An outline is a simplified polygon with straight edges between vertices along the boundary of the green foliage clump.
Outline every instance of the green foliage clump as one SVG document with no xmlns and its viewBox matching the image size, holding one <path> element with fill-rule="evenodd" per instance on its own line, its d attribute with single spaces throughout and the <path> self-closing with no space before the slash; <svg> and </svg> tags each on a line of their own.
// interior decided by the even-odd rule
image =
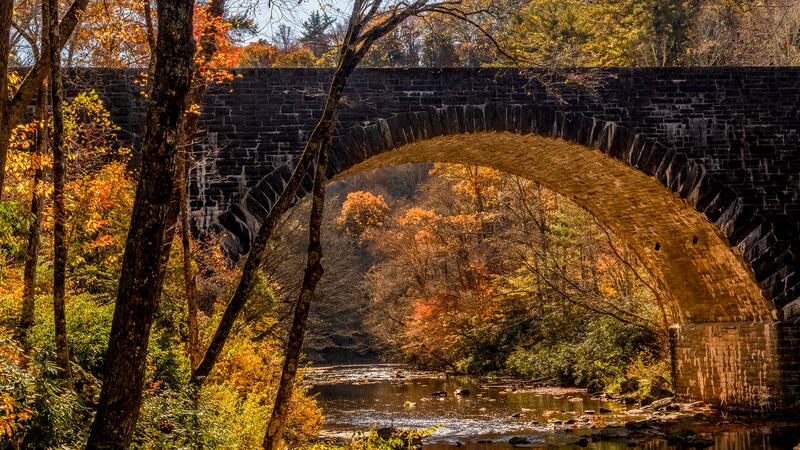
<svg viewBox="0 0 800 450">
<path fill-rule="evenodd" d="M 424 438 L 433 434 L 439 427 L 433 427 L 426 429 L 391 429 L 371 430 L 364 432 L 355 432 L 351 440 L 343 444 L 324 442 L 317 443 L 307 448 L 310 450 L 400 450 L 421 448 L 422 442 Z"/>
<path fill-rule="evenodd" d="M 217 409 L 205 402 L 197 401 L 197 394 L 188 388 L 176 389 L 161 386 L 147 393 L 136 428 L 132 447 L 138 449 L 175 449 L 198 448 L 236 448 L 237 437 L 232 434 L 226 423 L 222 421 Z"/>
<path fill-rule="evenodd" d="M 96 377 L 101 377 L 104 364 L 106 351 L 113 313 L 113 304 L 99 304 L 91 294 L 83 293 L 69 296 L 67 300 L 66 310 L 67 326 L 71 355 L 77 364 Z M 51 353 L 55 353 L 53 314 L 51 303 L 51 296 L 38 296 L 35 312 L 35 324 L 31 331 L 29 342 L 35 348 L 39 348 Z"/>
<path fill-rule="evenodd" d="M 8 351 L 14 348 L 14 344 L 9 341 L 0 341 L 0 345 L 6 350 L 0 356 L 0 448 L 18 448 L 22 445 L 26 448 L 82 448 L 89 414 L 79 396 L 58 379 L 58 369 L 53 362 L 53 358 L 40 351 L 34 352 L 36 359 L 28 361 L 26 367 L 13 359 L 14 352 Z"/>
<path fill-rule="evenodd" d="M 0 267 L 16 263 L 22 262 L 26 251 L 28 230 L 32 216 L 27 208 L 19 202 L 7 201 L 5 202 L 0 202 Z"/>
<path fill-rule="evenodd" d="M 652 332 L 633 325 L 625 324 L 606 316 L 592 317 L 581 330 L 574 329 L 565 323 L 552 327 L 544 339 L 529 347 L 521 346 L 516 348 L 507 361 L 508 369 L 514 373 L 535 379 L 548 379 L 564 386 L 583 386 L 595 391 L 601 390 L 624 379 L 630 366 L 642 358 L 643 348 L 657 346 L 658 338 Z"/>
</svg>

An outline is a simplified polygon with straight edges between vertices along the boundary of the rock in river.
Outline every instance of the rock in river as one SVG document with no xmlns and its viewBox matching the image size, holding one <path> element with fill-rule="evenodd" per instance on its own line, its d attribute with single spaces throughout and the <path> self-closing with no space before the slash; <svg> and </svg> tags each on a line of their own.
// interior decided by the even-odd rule
<svg viewBox="0 0 800 450">
<path fill-rule="evenodd" d="M 508 442 L 513 446 L 519 446 L 528 444 L 531 442 L 527 439 L 522 437 L 515 436 L 515 437 L 510 438 Z"/>
</svg>

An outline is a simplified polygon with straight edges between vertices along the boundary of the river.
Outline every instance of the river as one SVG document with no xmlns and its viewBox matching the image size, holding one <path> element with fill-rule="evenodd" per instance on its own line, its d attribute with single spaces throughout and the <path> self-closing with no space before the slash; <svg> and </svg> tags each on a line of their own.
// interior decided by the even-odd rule
<svg viewBox="0 0 800 450">
<path fill-rule="evenodd" d="M 592 396 L 580 389 L 546 388 L 527 388 L 510 379 L 478 379 L 409 370 L 402 365 L 376 364 L 320 367 L 310 369 L 306 376 L 325 414 L 324 438 L 346 439 L 355 432 L 389 427 L 423 429 L 436 427 L 436 431 L 425 439 L 424 450 L 440 450 L 457 448 L 469 450 L 493 450 L 528 447 L 590 448 L 608 450 L 635 447 L 653 449 L 687 448 L 686 442 L 676 444 L 668 442 L 666 433 L 654 431 L 645 438 L 634 439 L 626 427 L 619 428 L 626 423 L 678 414 L 643 410 L 634 405 L 624 405 L 612 400 Z M 781 421 L 747 421 L 721 416 L 714 419 L 698 435 L 708 448 L 725 449 L 793 449 L 800 441 L 800 423 Z M 455 395 L 459 389 L 468 391 L 466 395 Z M 598 439 L 600 432 L 609 439 Z"/>
</svg>

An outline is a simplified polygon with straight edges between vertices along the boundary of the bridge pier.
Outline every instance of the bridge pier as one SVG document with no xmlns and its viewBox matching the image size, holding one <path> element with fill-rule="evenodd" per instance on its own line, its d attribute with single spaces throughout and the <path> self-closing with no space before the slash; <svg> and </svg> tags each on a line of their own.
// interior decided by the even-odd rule
<svg viewBox="0 0 800 450">
<path fill-rule="evenodd" d="M 740 322 L 694 323 L 675 325 L 670 330 L 673 384 L 677 397 L 687 401 L 702 400 L 730 410 L 754 411 L 767 413 L 794 410 L 800 407 L 800 319 L 777 322 Z"/>
</svg>

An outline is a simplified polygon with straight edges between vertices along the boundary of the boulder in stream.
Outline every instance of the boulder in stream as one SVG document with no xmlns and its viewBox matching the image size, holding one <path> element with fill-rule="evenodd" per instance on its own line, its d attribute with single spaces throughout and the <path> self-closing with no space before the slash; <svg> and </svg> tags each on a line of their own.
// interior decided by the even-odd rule
<svg viewBox="0 0 800 450">
<path fill-rule="evenodd" d="M 516 436 L 509 439 L 508 443 L 512 445 L 513 446 L 520 446 L 525 445 L 530 443 L 530 442 L 527 438 L 521 437 Z"/>
</svg>

